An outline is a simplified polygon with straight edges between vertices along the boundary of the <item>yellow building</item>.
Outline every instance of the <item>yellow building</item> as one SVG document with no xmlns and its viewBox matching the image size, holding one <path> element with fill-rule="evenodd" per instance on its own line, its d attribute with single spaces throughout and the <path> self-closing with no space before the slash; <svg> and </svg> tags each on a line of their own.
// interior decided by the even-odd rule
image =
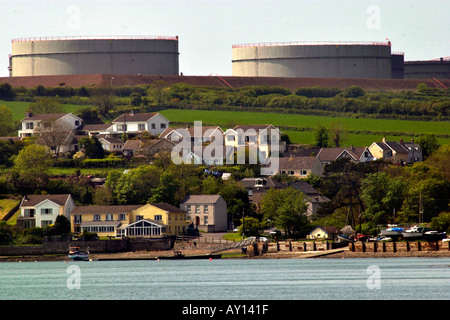
<svg viewBox="0 0 450 320">
<path fill-rule="evenodd" d="M 80 233 L 86 231 L 96 233 L 100 236 L 123 237 L 155 237 L 174 236 L 179 234 L 183 234 L 186 230 L 188 223 L 185 211 L 166 203 L 158 204 L 134 205 L 98 206 L 79 206 L 75 208 L 71 215 L 71 227 L 73 233 Z"/>
</svg>

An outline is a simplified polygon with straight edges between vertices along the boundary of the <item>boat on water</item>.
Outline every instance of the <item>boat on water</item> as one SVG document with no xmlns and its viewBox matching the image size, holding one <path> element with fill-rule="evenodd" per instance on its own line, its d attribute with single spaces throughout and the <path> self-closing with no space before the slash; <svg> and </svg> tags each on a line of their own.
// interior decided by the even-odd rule
<svg viewBox="0 0 450 320">
<path fill-rule="evenodd" d="M 79 248 L 81 247 L 69 247 L 69 249 L 68 258 L 77 261 L 85 261 L 89 260 L 89 250 L 83 250 Z"/>
</svg>

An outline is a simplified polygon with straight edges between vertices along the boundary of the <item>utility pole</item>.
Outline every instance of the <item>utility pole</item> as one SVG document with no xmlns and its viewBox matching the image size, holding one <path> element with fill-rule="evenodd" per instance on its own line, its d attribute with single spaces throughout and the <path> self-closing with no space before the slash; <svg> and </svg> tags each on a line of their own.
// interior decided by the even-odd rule
<svg viewBox="0 0 450 320">
<path fill-rule="evenodd" d="M 244 218 L 245 214 L 244 208 L 243 207 L 242 220 L 242 236 L 243 236 L 242 240 L 245 240 L 245 216 Z"/>
</svg>

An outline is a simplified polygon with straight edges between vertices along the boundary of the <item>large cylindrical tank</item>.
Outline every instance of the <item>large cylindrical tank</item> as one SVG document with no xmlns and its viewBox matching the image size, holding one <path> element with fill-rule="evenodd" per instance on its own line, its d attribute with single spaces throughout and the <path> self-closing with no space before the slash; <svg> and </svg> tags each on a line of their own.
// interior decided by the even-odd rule
<svg viewBox="0 0 450 320">
<path fill-rule="evenodd" d="M 404 70 L 405 79 L 430 79 L 434 78 L 441 79 L 450 79 L 450 58 L 440 58 L 440 59 L 424 61 L 405 61 L 404 65 L 405 71 Z"/>
<path fill-rule="evenodd" d="M 12 51 L 10 59 L 10 70 L 12 76 L 70 75 L 83 74 L 131 74 L 154 75 L 178 75 L 179 69 L 178 37 L 170 37 L 138 36 L 136 37 L 97 37 L 93 38 L 87 37 L 56 37 L 16 39 L 12 40 Z"/>
<path fill-rule="evenodd" d="M 232 50 L 232 60 L 233 76 L 302 77 L 333 78 L 364 78 L 387 79 L 391 78 L 391 49 L 390 42 L 374 43 L 334 42 L 297 42 L 295 43 L 270 43 L 233 45 Z"/>
</svg>

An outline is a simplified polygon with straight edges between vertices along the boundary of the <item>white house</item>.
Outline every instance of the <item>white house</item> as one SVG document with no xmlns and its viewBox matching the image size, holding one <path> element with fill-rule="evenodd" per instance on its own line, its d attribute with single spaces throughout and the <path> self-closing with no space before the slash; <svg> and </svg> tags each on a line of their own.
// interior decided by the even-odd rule
<svg viewBox="0 0 450 320">
<path fill-rule="evenodd" d="M 23 228 L 38 227 L 42 227 L 54 224 L 58 215 L 64 215 L 70 222 L 70 215 L 75 207 L 75 204 L 70 194 L 54 194 L 48 195 L 27 195 L 23 197 L 20 206 L 20 215 L 17 219 L 17 225 Z"/>
<path fill-rule="evenodd" d="M 342 147 L 326 148 L 321 148 L 317 156 L 320 160 L 323 165 L 328 164 L 336 160 L 344 158 L 349 158 L 353 162 L 366 162 L 374 160 L 374 158 L 371 153 L 368 147 L 354 147 L 353 146 L 346 148 Z"/>
<path fill-rule="evenodd" d="M 271 152 L 273 143 L 277 143 L 278 152 L 284 152 L 285 148 L 285 142 L 280 140 L 281 133 L 278 128 L 272 125 L 238 125 L 233 128 L 229 129 L 224 132 L 224 144 L 227 146 L 232 146 L 236 148 L 241 147 L 248 147 L 250 148 L 255 147 L 260 153 L 262 159 L 269 157 Z"/>
<path fill-rule="evenodd" d="M 158 135 L 160 134 L 169 127 L 169 120 L 160 114 L 158 113 L 138 113 L 130 112 L 132 113 L 123 114 L 114 120 L 112 122 L 112 134 L 121 135 L 124 133 L 135 135 L 146 131 L 150 134 L 154 135 Z"/>
<path fill-rule="evenodd" d="M 124 145 L 123 141 L 117 138 L 103 137 L 102 136 L 99 140 L 99 141 L 102 145 L 103 149 L 112 152 L 122 152 L 122 149 Z"/>
<path fill-rule="evenodd" d="M 18 137 L 31 137 L 36 133 L 36 129 L 44 122 L 62 121 L 68 124 L 68 130 L 74 130 L 80 127 L 83 121 L 80 117 L 76 116 L 71 113 L 43 114 L 38 114 L 34 115 L 30 112 L 27 112 L 25 118 L 21 122 L 21 128 L 18 132 Z"/>
<path fill-rule="evenodd" d="M 215 137 L 222 136 L 224 131 L 218 126 L 203 126 L 196 128 L 197 127 L 175 128 L 168 128 L 161 133 L 160 138 L 164 138 L 173 141 L 178 141 L 188 134 L 189 134 L 192 143 L 207 143 L 215 140 Z"/>
</svg>

